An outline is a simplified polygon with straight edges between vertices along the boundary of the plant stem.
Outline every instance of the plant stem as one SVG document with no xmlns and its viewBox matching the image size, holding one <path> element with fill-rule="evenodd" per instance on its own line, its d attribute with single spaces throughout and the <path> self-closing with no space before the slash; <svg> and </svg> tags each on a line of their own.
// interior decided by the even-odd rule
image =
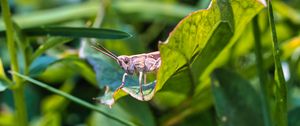
<svg viewBox="0 0 300 126">
<path fill-rule="evenodd" d="M 23 100 L 25 99 L 24 94 L 24 89 L 23 87 L 21 88 L 17 88 L 13 90 L 13 95 L 14 101 L 17 117 L 15 121 L 16 122 L 18 126 L 28 126 L 27 114 L 25 101 Z"/>
<path fill-rule="evenodd" d="M 80 99 L 59 90 L 47 85 L 47 84 L 40 82 L 31 78 L 20 74 L 12 71 L 10 73 L 14 75 L 16 75 L 30 82 L 31 82 L 36 85 L 46 89 L 50 91 L 68 99 L 72 101 L 85 107 L 98 112 L 114 120 L 119 122 L 120 123 L 124 124 L 125 125 L 131 126 L 135 125 L 131 123 L 122 119 L 118 118 L 117 117 L 110 114 L 104 111 L 98 107 Z"/>
<path fill-rule="evenodd" d="M 6 35 L 7 43 L 10 59 L 11 65 L 11 69 L 14 71 L 19 71 L 17 58 L 16 53 L 17 51 L 15 47 L 14 38 L 13 39 L 14 35 L 13 24 L 11 18 L 10 10 L 9 5 L 7 0 L 1 0 L 2 14 L 6 28 Z M 17 125 L 22 126 L 26 126 L 28 125 L 26 108 L 24 96 L 24 87 L 23 87 L 21 79 L 17 76 L 13 75 L 13 80 L 15 84 L 13 90 L 14 102 L 16 110 L 16 121 Z"/>
<path fill-rule="evenodd" d="M 267 73 L 264 68 L 263 55 L 261 47 L 261 40 L 259 27 L 258 22 L 258 16 L 255 16 L 253 20 L 253 31 L 255 42 L 255 53 L 256 57 L 257 69 L 259 76 L 260 85 L 261 93 L 262 111 L 263 109 L 264 122 L 265 126 L 272 126 L 272 123 L 270 114 L 270 105 L 271 101 L 269 96 L 270 92 L 272 86 L 270 84 L 272 83 L 268 83 L 267 78 Z"/>
<path fill-rule="evenodd" d="M 279 103 L 276 105 L 278 108 L 278 114 L 276 115 L 278 123 L 277 124 L 281 126 L 286 126 L 287 124 L 287 89 L 284 77 L 280 59 L 280 51 L 278 42 L 277 37 L 275 25 L 274 20 L 273 11 L 272 7 L 271 0 L 268 0 L 268 11 L 269 21 L 271 28 L 272 32 L 273 48 L 273 55 L 275 63 L 275 79 L 277 84 L 276 97 L 276 103 Z"/>
</svg>

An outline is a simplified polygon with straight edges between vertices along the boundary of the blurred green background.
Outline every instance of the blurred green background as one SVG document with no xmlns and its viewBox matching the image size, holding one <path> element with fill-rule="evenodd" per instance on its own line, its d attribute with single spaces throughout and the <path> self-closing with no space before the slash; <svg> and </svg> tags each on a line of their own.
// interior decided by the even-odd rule
<svg viewBox="0 0 300 126">
<path fill-rule="evenodd" d="M 158 50 L 158 42 L 166 40 L 177 23 L 190 13 L 197 10 L 209 7 L 210 0 L 46 0 L 8 0 L 14 20 L 21 28 L 48 26 L 89 27 L 113 29 L 127 32 L 134 36 L 128 39 L 114 40 L 100 40 L 102 45 L 117 55 L 130 55 Z M 231 125 L 222 123 L 227 121 L 227 117 L 219 117 L 220 110 L 233 114 L 238 120 L 240 116 L 245 115 L 254 108 L 260 108 L 260 104 L 253 104 L 259 97 L 259 81 L 256 63 L 252 25 L 251 21 L 233 45 L 221 57 L 221 62 L 217 63 L 222 69 L 214 72 L 214 76 L 220 83 L 233 84 L 247 83 L 249 85 L 227 89 L 217 89 L 212 91 L 211 78 L 203 79 L 205 84 L 193 90 L 201 90 L 200 95 L 191 100 L 184 96 L 173 94 L 179 87 L 169 88 L 165 91 L 160 92 L 154 99 L 148 102 L 141 102 L 127 95 L 121 98 L 111 108 L 103 105 L 98 105 L 102 110 L 116 116 L 140 125 L 152 126 L 157 125 L 204 126 Z M 92 99 L 104 93 L 103 85 L 99 87 L 96 80 L 96 76 L 92 64 L 84 59 L 80 59 L 80 49 L 83 39 L 72 39 L 72 40 L 56 46 L 48 50 L 35 60 L 30 67 L 32 77 L 88 102 L 98 104 Z M 288 126 L 300 126 L 300 86 L 299 81 L 300 70 L 299 66 L 300 52 L 300 0 L 273 0 L 273 7 L 283 69 L 287 86 Z M 77 104 L 37 86 L 27 83 L 25 87 L 25 99 L 30 126 L 36 126 L 110 126 L 123 125 L 110 118 Z M 273 83 L 275 70 L 272 54 L 272 42 L 266 8 L 258 15 L 262 48 L 263 59 L 265 63 L 262 67 L 267 73 L 266 77 Z M 14 103 L 11 90 L 0 91 L 0 126 L 14 126 L 16 121 L 14 117 Z M 5 38 L 0 38 L 0 57 L 7 75 L 9 76 L 10 62 Z M 32 47 L 31 51 L 52 38 L 45 37 L 28 37 L 27 41 Z M 251 114 L 234 124 L 240 126 L 250 122 L 262 121 Z M 5 30 L 2 16 L 0 22 L 0 30 Z M 17 53 L 19 61 L 23 60 L 20 52 Z M 25 65 L 20 62 L 20 70 Z M 228 94 L 218 90 L 228 90 Z M 247 94 L 252 94 L 249 102 Z M 227 103 L 231 98 L 234 99 L 231 103 Z M 109 71 L 112 75 L 116 71 Z M 226 106 L 221 110 L 219 106 Z M 246 106 L 253 106 L 248 110 Z M 235 101 L 246 102 L 241 104 Z M 238 91 L 245 93 L 239 95 Z M 275 95 L 270 99 L 276 99 Z M 216 100 L 221 103 L 215 104 Z M 221 96 L 214 99 L 214 96 Z M 150 79 L 155 79 L 152 75 Z M 235 99 L 235 95 L 240 96 Z M 252 98 L 257 95 L 257 99 Z M 273 107 L 272 111 L 277 111 Z M 257 125 L 263 125 L 258 122 Z M 277 104 L 272 102 L 269 104 Z"/>
</svg>

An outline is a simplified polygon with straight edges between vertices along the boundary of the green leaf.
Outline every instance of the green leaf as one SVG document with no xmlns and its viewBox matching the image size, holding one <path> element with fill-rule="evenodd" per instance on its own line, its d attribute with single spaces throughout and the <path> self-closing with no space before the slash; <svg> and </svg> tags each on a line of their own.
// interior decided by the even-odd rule
<svg viewBox="0 0 300 126">
<path fill-rule="evenodd" d="M 193 96 L 194 89 L 199 85 L 202 78 L 207 77 L 216 65 L 214 62 L 218 57 L 221 52 L 225 50 L 225 47 L 230 47 L 235 42 L 250 20 L 259 12 L 264 8 L 263 4 L 259 2 L 254 2 L 251 0 L 227 0 L 223 1 L 213 0 L 210 6 L 207 10 L 201 10 L 193 13 L 181 21 L 171 33 L 166 42 L 161 43 L 159 49 L 161 53 L 162 63 L 161 67 L 158 72 L 158 81 L 156 90 L 169 90 L 167 89 L 174 86 L 178 87 L 175 92 Z M 184 78 L 186 77 L 189 79 L 179 80 L 174 83 L 172 80 L 178 78 Z M 234 2 L 234 6 L 230 5 Z M 180 85 L 182 86 L 175 86 Z"/>
<path fill-rule="evenodd" d="M 248 81 L 245 80 L 241 77 L 235 73 L 224 69 L 216 69 L 213 73 L 212 88 L 214 96 L 215 107 L 218 115 L 219 120 L 221 120 L 220 124 L 223 126 L 242 126 L 240 125 L 247 126 L 262 126 L 264 125 L 263 121 L 263 117 L 261 107 L 261 102 L 259 98 L 260 97 Z"/>
<path fill-rule="evenodd" d="M 76 38 L 85 37 L 89 38 L 108 39 L 121 39 L 131 37 L 128 33 L 116 30 L 107 29 L 95 28 L 83 28 L 65 27 L 45 27 L 41 28 L 33 28 L 23 29 L 23 33 L 24 31 L 25 35 L 32 36 L 34 36 L 48 35 L 53 36 L 62 36 Z"/>
<path fill-rule="evenodd" d="M 187 109 L 193 110 L 194 112 L 203 110 L 205 106 L 210 105 L 210 101 L 211 95 L 207 95 L 206 97 L 200 97 L 203 92 L 208 92 L 210 84 L 206 83 L 207 79 L 212 71 L 218 66 L 225 64 L 230 47 L 234 44 L 253 17 L 259 13 L 264 8 L 264 4 L 258 1 L 248 0 L 212 0 L 212 1 L 208 9 L 194 12 L 182 20 L 170 34 L 168 38 L 165 42 L 160 43 L 159 48 L 162 61 L 161 67 L 158 72 L 157 79 L 156 96 L 160 97 L 161 94 L 165 95 L 167 93 L 175 95 L 168 95 L 168 99 L 174 99 L 177 101 L 167 107 L 175 107 L 184 103 L 184 107 L 179 107 L 176 109 L 177 113 L 172 115 L 166 119 L 167 122 L 176 116 L 181 116 L 182 119 L 192 113 L 187 114 L 184 110 Z M 155 101 L 162 104 L 168 104 L 156 97 Z M 197 107 L 200 103 L 205 104 L 203 107 Z M 193 102 L 195 98 L 199 103 Z"/>
</svg>

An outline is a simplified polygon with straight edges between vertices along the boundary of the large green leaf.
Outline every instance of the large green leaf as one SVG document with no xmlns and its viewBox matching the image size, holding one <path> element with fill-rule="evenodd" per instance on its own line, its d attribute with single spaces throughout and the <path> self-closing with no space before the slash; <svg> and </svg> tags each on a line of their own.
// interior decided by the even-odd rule
<svg viewBox="0 0 300 126">
<path fill-rule="evenodd" d="M 159 49 L 161 54 L 162 64 L 158 72 L 157 78 L 156 91 L 158 91 L 156 94 L 155 102 L 164 105 L 169 104 L 165 107 L 177 107 L 173 113 L 160 122 L 166 122 L 179 121 L 189 115 L 196 112 L 202 111 L 210 105 L 212 97 L 210 93 L 204 93 L 210 91 L 208 80 L 209 76 L 213 69 L 225 63 L 226 62 L 230 47 L 234 44 L 253 17 L 259 13 L 265 6 L 264 4 L 259 1 L 247 0 L 212 0 L 212 1 L 208 9 L 195 12 L 191 14 L 181 21 L 172 32 L 171 32 L 167 41 L 161 43 Z M 171 100 L 163 100 L 166 99 L 171 99 L 175 101 L 171 104 L 167 103 Z"/>
<path fill-rule="evenodd" d="M 213 0 L 208 9 L 195 12 L 191 14 L 179 23 L 166 41 L 160 44 L 160 49 L 162 61 L 162 65 L 158 73 L 157 91 L 162 89 L 162 92 L 171 88 L 177 93 L 184 94 L 192 96 L 195 88 L 200 84 L 202 79 L 208 76 L 209 74 L 217 64 L 215 60 L 218 58 L 219 54 L 234 43 L 240 35 L 250 20 L 265 7 L 261 2 L 250 0 L 227 0 L 223 1 L 219 0 Z M 179 78 L 177 82 L 172 82 L 177 78 Z M 175 91 L 174 86 L 178 88 Z M 186 79 L 179 79 L 184 78 Z"/>
<path fill-rule="evenodd" d="M 192 93 L 195 88 L 200 82 L 201 78 L 206 77 L 202 74 L 208 75 L 215 65 L 213 62 L 225 48 L 225 47 L 233 44 L 251 19 L 264 8 L 263 4 L 257 1 L 247 0 L 235 0 L 223 1 L 213 0 L 210 6 L 207 10 L 201 10 L 193 13 L 180 22 L 170 35 L 167 41 L 160 44 L 160 49 L 162 61 L 162 65 L 158 73 L 158 81 L 156 90 L 160 90 L 164 86 L 163 90 L 169 90 L 165 87 L 175 88 L 173 86 L 178 87 L 176 92 L 185 94 Z M 175 78 L 188 78 L 186 79 L 180 79 L 174 82 Z"/>
<path fill-rule="evenodd" d="M 260 97 L 248 81 L 245 80 L 235 73 L 224 69 L 218 69 L 214 71 L 213 75 L 212 88 L 214 96 L 215 107 L 217 112 L 220 123 L 223 126 L 262 126 L 264 125 L 263 121 L 263 117 Z"/>
</svg>

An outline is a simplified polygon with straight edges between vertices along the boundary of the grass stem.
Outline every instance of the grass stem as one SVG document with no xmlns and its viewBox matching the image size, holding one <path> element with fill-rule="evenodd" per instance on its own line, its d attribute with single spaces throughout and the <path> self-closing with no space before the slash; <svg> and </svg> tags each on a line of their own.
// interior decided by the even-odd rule
<svg viewBox="0 0 300 126">
<path fill-rule="evenodd" d="M 47 85 L 47 84 L 40 82 L 31 78 L 20 74 L 15 72 L 9 72 L 12 74 L 20 77 L 36 85 L 46 89 L 50 91 L 68 99 L 78 104 L 90 109 L 98 112 L 106 116 L 107 117 L 112 119 L 116 121 L 125 125 L 131 126 L 135 125 L 129 122 L 112 115 L 104 111 L 98 107 L 80 99 L 59 90 Z"/>
<path fill-rule="evenodd" d="M 286 126 L 287 124 L 287 90 L 286 83 L 284 77 L 280 59 L 280 55 L 279 42 L 278 44 L 276 29 L 274 19 L 273 11 L 272 7 L 271 0 L 268 0 L 268 11 L 269 23 L 271 27 L 271 31 L 273 43 L 273 54 L 275 65 L 275 80 L 277 85 L 276 96 L 276 100 L 277 106 L 276 108 L 278 112 L 277 111 L 276 118 L 277 124 L 280 126 Z"/>
<path fill-rule="evenodd" d="M 14 35 L 13 22 L 12 22 L 10 10 L 9 5 L 7 0 L 1 0 L 2 16 L 3 17 L 6 29 L 6 37 L 9 54 L 11 65 L 11 70 L 15 71 L 19 71 L 18 63 L 16 54 L 17 50 L 15 46 L 16 45 L 14 41 Z M 18 126 L 27 126 L 28 124 L 26 106 L 24 96 L 24 89 L 21 78 L 20 78 L 17 76 L 13 75 L 12 77 L 15 84 L 13 90 L 14 103 L 16 110 L 16 122 Z"/>
<path fill-rule="evenodd" d="M 258 16 L 255 16 L 252 23 L 253 28 L 253 32 L 255 43 L 255 50 L 257 71 L 259 76 L 261 96 L 262 106 L 264 121 L 264 125 L 267 126 L 272 126 L 271 116 L 270 109 L 270 105 L 271 99 L 270 101 L 270 96 L 271 86 L 267 79 L 267 73 L 264 68 L 264 64 L 263 57 L 261 41 L 260 31 L 258 21 Z"/>
</svg>

